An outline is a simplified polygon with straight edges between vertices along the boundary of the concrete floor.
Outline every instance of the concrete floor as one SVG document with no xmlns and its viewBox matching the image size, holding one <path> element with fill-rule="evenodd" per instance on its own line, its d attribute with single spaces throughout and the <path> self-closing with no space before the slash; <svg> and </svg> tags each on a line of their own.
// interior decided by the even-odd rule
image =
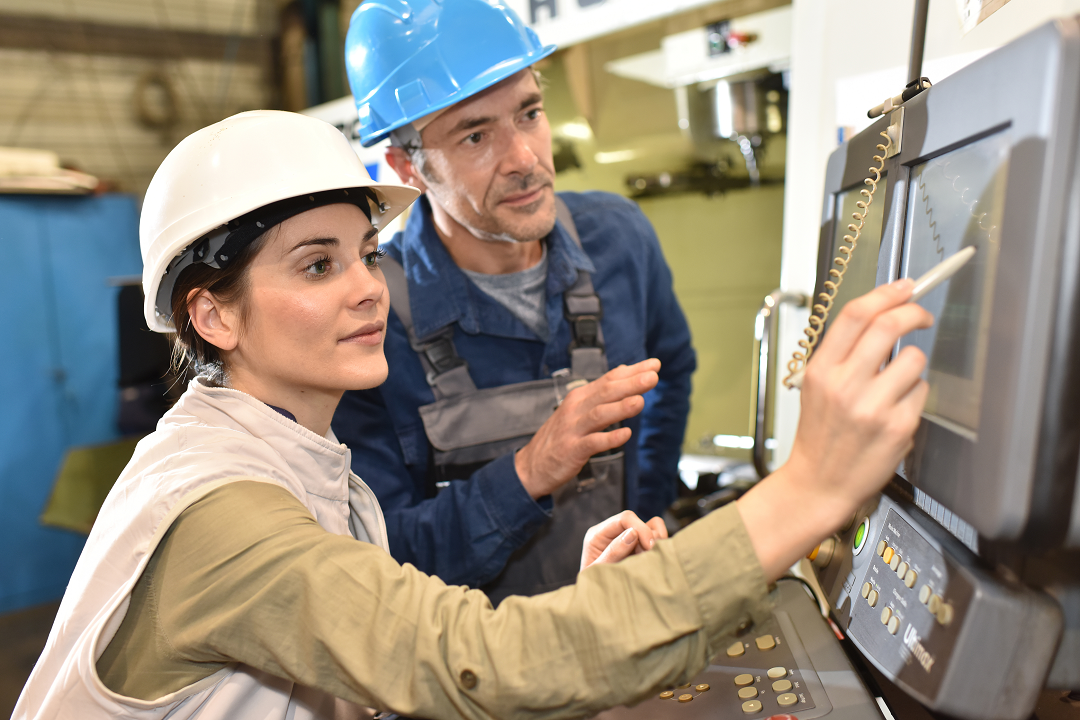
<svg viewBox="0 0 1080 720">
<path fill-rule="evenodd" d="M 59 603 L 55 602 L 0 616 L 0 718 L 10 717 L 23 686 L 46 643 Z"/>
</svg>

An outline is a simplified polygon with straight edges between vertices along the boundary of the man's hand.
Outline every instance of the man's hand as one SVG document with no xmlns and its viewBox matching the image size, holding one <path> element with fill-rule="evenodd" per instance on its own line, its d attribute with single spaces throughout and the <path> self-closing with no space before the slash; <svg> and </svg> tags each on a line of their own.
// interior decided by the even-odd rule
<svg viewBox="0 0 1080 720">
<path fill-rule="evenodd" d="M 913 329 L 930 327 L 934 317 L 919 305 L 907 303 L 914 284 L 909 280 L 901 280 L 873 291 L 847 304 L 808 363 L 802 388 L 800 421 L 789 461 L 737 501 L 739 510 L 767 579 L 775 578 L 819 541 L 842 525 L 859 506 L 885 485 L 910 447 L 928 394 L 928 384 L 919 378 L 927 360 L 916 347 L 905 347 L 884 370 L 880 369 L 898 340 Z"/>
<path fill-rule="evenodd" d="M 593 564 L 608 563 L 616 563 L 632 554 L 640 553 L 652 548 L 656 540 L 668 537 L 666 527 L 662 519 L 656 516 L 645 524 L 633 511 L 626 510 L 590 528 L 584 539 L 581 563 L 581 571 Z"/>
<path fill-rule="evenodd" d="M 591 456 L 623 445 L 631 438 L 630 428 L 620 428 L 605 432 L 605 428 L 639 414 L 644 407 L 643 395 L 658 383 L 659 360 L 649 359 L 630 366 L 618 366 L 593 382 L 569 392 L 552 416 L 541 427 L 528 444 L 515 454 L 515 468 L 524 487 L 534 499 L 548 495 L 577 475 Z"/>
</svg>

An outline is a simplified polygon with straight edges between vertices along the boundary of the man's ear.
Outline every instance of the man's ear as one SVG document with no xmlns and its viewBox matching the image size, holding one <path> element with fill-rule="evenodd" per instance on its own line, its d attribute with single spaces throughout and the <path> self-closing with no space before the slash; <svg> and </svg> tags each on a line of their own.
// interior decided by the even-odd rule
<svg viewBox="0 0 1080 720">
<path fill-rule="evenodd" d="M 239 318 L 231 309 L 225 306 L 206 289 L 195 289 L 188 295 L 188 311 L 194 329 L 205 341 L 225 352 L 235 350 L 239 339 Z"/>
<path fill-rule="evenodd" d="M 403 148 L 396 146 L 390 146 L 386 151 L 385 159 L 403 183 L 419 189 L 422 193 L 427 191 L 427 187 L 412 161 Z"/>
</svg>

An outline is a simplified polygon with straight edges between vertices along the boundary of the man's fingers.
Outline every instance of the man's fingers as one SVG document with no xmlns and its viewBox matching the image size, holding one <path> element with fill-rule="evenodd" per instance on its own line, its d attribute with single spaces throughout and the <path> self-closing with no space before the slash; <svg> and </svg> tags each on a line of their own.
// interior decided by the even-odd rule
<svg viewBox="0 0 1080 720">
<path fill-rule="evenodd" d="M 910 279 L 904 279 L 880 287 L 848 303 L 831 324 L 828 333 L 814 354 L 835 363 L 840 362 L 846 357 L 869 325 L 881 313 L 904 303 L 910 298 L 914 284 Z"/>
<path fill-rule="evenodd" d="M 632 431 L 628 428 L 619 428 L 611 431 L 593 433 L 583 437 L 577 449 L 588 458 L 596 454 L 620 447 L 630 440 Z"/>
</svg>

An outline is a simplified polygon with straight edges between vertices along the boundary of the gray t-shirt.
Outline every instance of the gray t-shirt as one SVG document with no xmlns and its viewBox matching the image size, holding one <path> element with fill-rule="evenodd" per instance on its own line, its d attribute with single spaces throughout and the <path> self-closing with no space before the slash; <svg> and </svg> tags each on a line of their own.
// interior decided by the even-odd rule
<svg viewBox="0 0 1080 720">
<path fill-rule="evenodd" d="M 546 285 L 548 262 L 547 245 L 543 243 L 542 258 L 536 265 L 523 271 L 506 274 L 492 275 L 466 270 L 462 270 L 481 290 L 501 304 L 545 342 L 550 339 L 546 310 Z"/>
</svg>

